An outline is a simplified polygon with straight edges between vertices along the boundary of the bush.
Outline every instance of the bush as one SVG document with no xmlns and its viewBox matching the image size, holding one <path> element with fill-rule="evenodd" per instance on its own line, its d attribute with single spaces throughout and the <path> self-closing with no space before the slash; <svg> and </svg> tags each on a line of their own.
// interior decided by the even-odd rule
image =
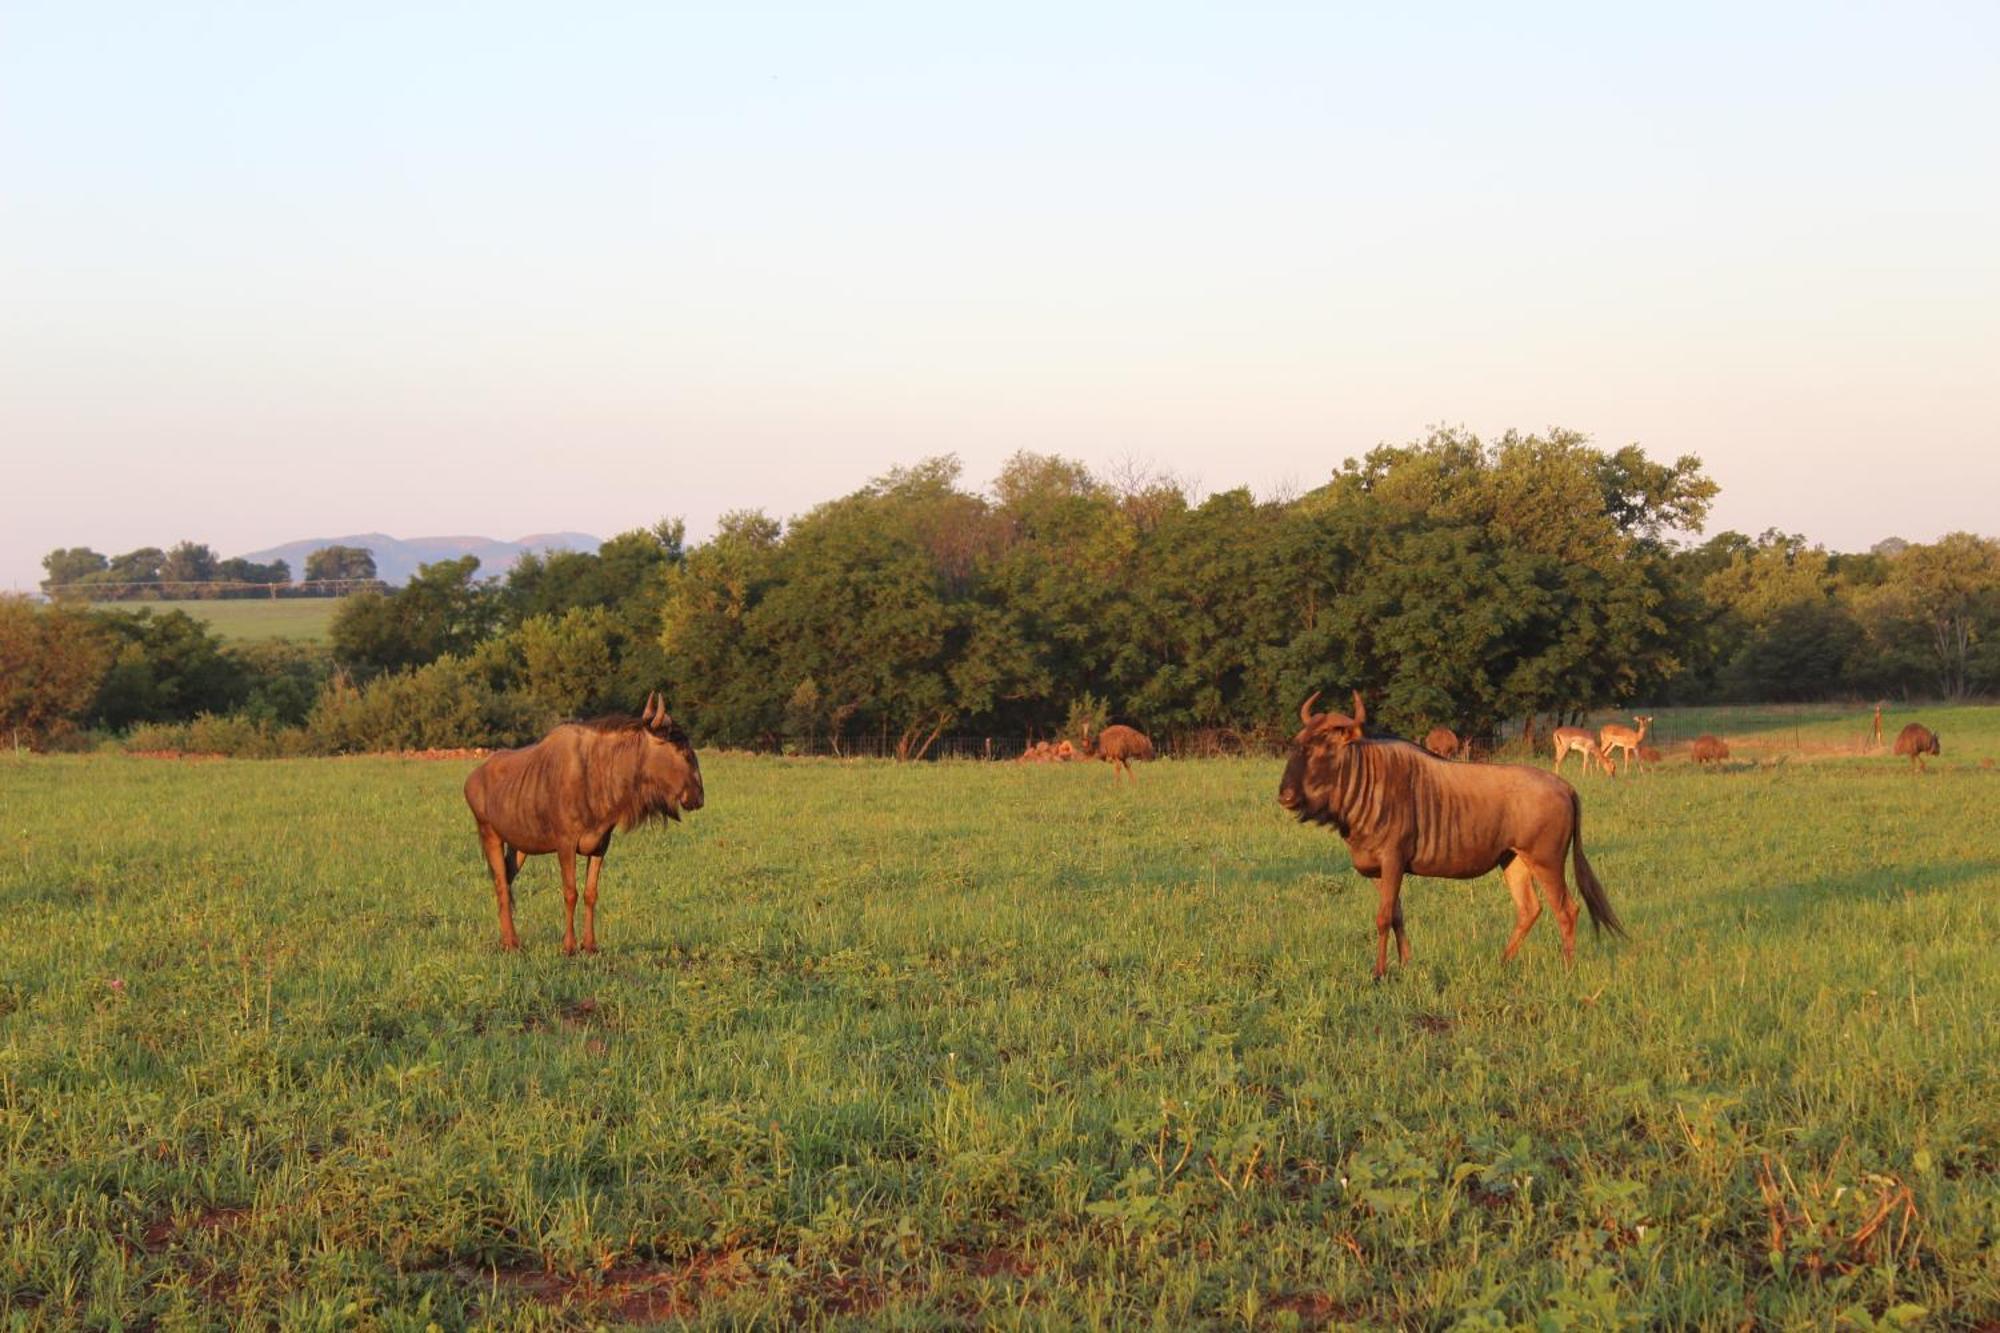
<svg viewBox="0 0 2000 1333">
<path fill-rule="evenodd" d="M 306 753 L 306 737 L 302 729 L 278 727 L 265 719 L 239 713 L 228 715 L 201 714 L 188 725 L 189 739 L 187 749 L 192 753 L 218 754 L 244 758 L 274 758 Z"/>
<path fill-rule="evenodd" d="M 516 695 L 495 689 L 473 662 L 447 656 L 427 666 L 377 678 L 360 687 L 340 676 L 323 691 L 306 724 L 306 743 L 317 753 L 358 753 L 412 749 L 504 746 L 534 738 L 531 711 Z"/>
<path fill-rule="evenodd" d="M 157 615 L 149 610 L 137 612 L 101 612 L 93 617 L 116 651 L 109 671 L 103 678 L 91 714 L 96 723 L 115 730 L 137 723 L 184 721 L 202 712 L 226 713 L 235 709 L 248 695 L 250 685 L 243 665 L 205 625 L 177 609 Z"/>
<path fill-rule="evenodd" d="M 241 665 L 248 683 L 248 696 L 236 713 L 280 727 L 299 727 L 305 723 L 318 697 L 334 674 L 331 654 L 317 646 L 274 640 L 230 646 L 228 654 Z"/>
<path fill-rule="evenodd" d="M 139 723 L 130 728 L 123 738 L 123 747 L 127 752 L 146 753 L 184 753 L 193 751 L 190 723 Z"/>
<path fill-rule="evenodd" d="M 61 606 L 40 608 L 24 597 L 0 596 L 0 743 L 44 748 L 72 732 L 97 694 L 110 662 L 110 648 L 87 615 Z"/>
<path fill-rule="evenodd" d="M 125 735 L 122 748 L 127 752 L 220 755 L 241 758 L 272 758 L 297 756 L 311 753 L 305 729 L 276 726 L 266 719 L 242 713 L 223 715 L 205 713 L 186 723 L 140 723 Z"/>
</svg>

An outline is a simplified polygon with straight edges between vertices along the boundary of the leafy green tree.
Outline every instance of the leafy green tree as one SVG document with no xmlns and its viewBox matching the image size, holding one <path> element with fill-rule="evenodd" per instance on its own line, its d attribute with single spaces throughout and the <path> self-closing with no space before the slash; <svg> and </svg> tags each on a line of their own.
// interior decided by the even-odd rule
<svg viewBox="0 0 2000 1333">
<path fill-rule="evenodd" d="M 40 608 L 25 596 L 0 595 L 0 740 L 7 744 L 39 746 L 72 730 L 86 717 L 111 661 L 110 647 L 93 615 L 61 605 Z"/>
<path fill-rule="evenodd" d="M 1283 582 L 1282 506 L 1259 503 L 1245 490 L 1213 494 L 1197 507 L 1171 506 L 1155 516 L 1154 527 L 1138 534 L 1132 591 L 1110 612 L 1109 668 L 1105 677 L 1122 715 L 1143 720 L 1156 729 L 1230 728 L 1282 711 L 1279 686 L 1282 652 L 1298 629 Z"/>
<path fill-rule="evenodd" d="M 993 518 L 1002 540 L 987 563 L 980 598 L 982 613 L 971 638 L 986 697 L 995 701 L 990 726 L 1051 734 L 1066 720 L 1063 699 L 1076 690 L 1116 695 L 1113 671 L 1121 650 L 1118 611 L 1132 595 L 1140 531 L 1116 495 L 1078 463 L 1024 451 L 1010 458 L 993 486 Z M 1128 678 L 1144 675 L 1129 659 L 1124 667 Z M 1178 499 L 1155 506 L 1164 510 L 1182 505 Z"/>
<path fill-rule="evenodd" d="M 514 745 L 534 738 L 536 726 L 518 698 L 493 687 L 479 668 L 467 659 L 448 655 L 422 667 L 393 672 L 359 685 L 339 677 L 321 694 L 305 726 L 311 747 L 319 753 L 357 753 L 402 750 Z"/>
<path fill-rule="evenodd" d="M 1382 448 L 1344 466 L 1327 487 L 1300 499 L 1301 516 L 1319 527 L 1311 542 L 1339 569 L 1339 584 L 1293 648 L 1323 655 L 1318 684 L 1371 683 L 1379 692 L 1381 717 L 1406 733 L 1440 721 L 1475 736 L 1495 729 L 1504 718 L 1579 712 L 1657 689 L 1680 670 L 1673 627 L 1661 616 L 1675 582 L 1665 535 L 1699 521 L 1714 490 L 1691 460 L 1655 469 L 1628 450 L 1608 457 L 1571 432 L 1505 436 L 1490 446 L 1465 431 L 1440 430 L 1418 444 Z"/>
<path fill-rule="evenodd" d="M 1855 595 L 1858 612 L 1868 625 L 1868 638 L 1875 655 L 1875 681 L 1887 687 L 1930 691 L 1947 700 L 1959 700 L 2000 680 L 2000 542 L 1966 533 L 1952 533 L 1931 544 L 1906 544 L 1887 556 L 1882 582 Z"/>
<path fill-rule="evenodd" d="M 573 608 L 560 615 L 541 615 L 526 621 L 508 636 L 521 660 L 515 689 L 532 708 L 542 725 L 611 710 L 619 701 L 612 697 L 614 645 L 621 638 L 611 612 L 603 606 Z"/>
<path fill-rule="evenodd" d="M 1802 537 L 1770 529 L 1753 542 L 1736 545 L 1704 581 L 1703 594 L 1717 610 L 1716 632 L 1727 646 L 1717 665 L 1716 684 L 1724 697 L 1744 701 L 1767 700 L 1786 701 L 1819 698 L 1838 692 L 1849 678 L 1849 660 L 1861 639 L 1860 627 L 1847 607 L 1836 599 L 1837 569 L 1833 555 Z"/>
<path fill-rule="evenodd" d="M 114 586 L 115 596 L 128 597 L 144 595 L 148 586 L 160 582 L 166 553 L 157 547 L 143 547 L 112 557 L 101 581 Z"/>
<path fill-rule="evenodd" d="M 203 623 L 176 609 L 159 615 L 149 610 L 137 612 L 99 612 L 95 620 L 112 647 L 112 662 L 102 680 L 90 715 L 94 723 L 120 731 L 136 723 L 186 721 L 201 713 L 225 714 L 236 708 L 248 696 L 249 684 L 243 665 Z"/>
<path fill-rule="evenodd" d="M 166 552 L 160 566 L 161 581 L 171 584 L 194 584 L 210 582 L 216 577 L 219 561 L 212 549 L 204 544 L 182 541 Z M 175 595 L 195 595 L 192 589 L 180 588 L 174 590 Z"/>
<path fill-rule="evenodd" d="M 43 591 L 53 596 L 74 585 L 101 578 L 110 566 L 106 557 L 88 547 L 54 549 L 42 558 L 42 564 L 48 576 L 40 583 Z"/>
<path fill-rule="evenodd" d="M 318 696 L 334 676 L 333 658 L 323 646 L 274 639 L 229 645 L 225 651 L 236 662 L 247 685 L 244 699 L 236 712 L 254 724 L 269 727 L 297 727 L 306 721 Z"/>
<path fill-rule="evenodd" d="M 372 580 L 378 576 L 372 550 L 336 544 L 318 549 L 308 554 L 305 566 L 305 579 L 309 582 L 345 580 Z"/>
<path fill-rule="evenodd" d="M 784 726 L 782 692 L 796 685 L 772 674 L 778 666 L 764 655 L 766 645 L 753 641 L 750 618 L 778 577 L 782 526 L 759 511 L 736 511 L 723 515 L 715 539 L 689 551 L 683 563 L 666 571 L 667 593 L 662 609 L 660 642 L 674 709 L 702 734 L 742 745 L 775 740 Z"/>
<path fill-rule="evenodd" d="M 240 557 L 221 560 L 216 567 L 215 580 L 232 583 L 263 584 L 283 584 L 290 582 L 291 572 L 287 561 L 280 559 L 265 563 L 254 562 Z M 244 589 L 238 589 L 222 594 L 226 596 L 264 595 L 263 593 Z"/>
<path fill-rule="evenodd" d="M 610 661 L 593 694 L 608 708 L 632 708 L 667 680 L 666 660 L 660 642 L 669 571 L 679 568 L 686 555 L 684 525 L 677 518 L 619 535 L 604 543 L 596 553 L 562 552 L 524 556 L 511 570 L 501 595 L 503 623 L 514 629 L 538 617 L 560 617 L 575 609 L 598 609 L 606 612 Z"/>
<path fill-rule="evenodd" d="M 956 508 L 949 470 L 925 467 L 891 474 L 858 494 L 820 506 L 793 525 L 780 552 L 782 575 L 749 616 L 748 631 L 764 655 L 776 663 L 773 681 L 815 679 L 823 696 L 836 742 L 852 736 L 879 736 L 905 758 L 921 754 L 958 713 L 949 675 L 955 637 L 962 629 L 951 598 L 951 568 L 937 557 L 941 508 Z M 768 697 L 782 711 L 783 697 L 773 690 Z"/>
<path fill-rule="evenodd" d="M 474 555 L 423 565 L 405 586 L 391 593 L 364 592 L 344 599 L 328 630 L 337 663 L 362 678 L 430 663 L 446 655 L 470 655 L 490 634 L 499 621 L 500 608 L 495 591 L 475 579 L 480 562 Z"/>
</svg>

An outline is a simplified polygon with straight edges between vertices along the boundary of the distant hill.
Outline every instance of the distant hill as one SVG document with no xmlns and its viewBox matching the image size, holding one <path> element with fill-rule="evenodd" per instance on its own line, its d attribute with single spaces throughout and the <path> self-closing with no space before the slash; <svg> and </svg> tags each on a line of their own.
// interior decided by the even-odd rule
<svg viewBox="0 0 2000 1333">
<path fill-rule="evenodd" d="M 294 578 L 303 578 L 306 558 L 312 552 L 332 544 L 366 548 L 373 553 L 379 577 L 389 584 L 404 584 L 420 565 L 472 554 L 480 559 L 480 577 L 504 575 L 524 553 L 559 550 L 593 553 L 601 546 L 600 539 L 585 533 L 561 532 L 527 535 L 511 541 L 478 536 L 439 536 L 399 539 L 379 532 L 300 540 L 245 554 L 244 559 L 263 563 L 282 558 L 288 562 Z"/>
</svg>

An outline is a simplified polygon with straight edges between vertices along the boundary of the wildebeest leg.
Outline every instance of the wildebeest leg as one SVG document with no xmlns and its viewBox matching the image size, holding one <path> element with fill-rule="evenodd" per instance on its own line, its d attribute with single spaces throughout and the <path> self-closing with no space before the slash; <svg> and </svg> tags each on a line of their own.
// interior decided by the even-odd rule
<svg viewBox="0 0 2000 1333">
<path fill-rule="evenodd" d="M 602 851 L 588 858 L 583 892 L 586 916 L 582 946 L 586 953 L 598 953 L 598 945 L 595 934 L 595 912 L 598 899 L 598 889 L 599 875 L 605 859 Z"/>
<path fill-rule="evenodd" d="M 576 882 L 576 854 L 573 848 L 565 847 L 557 852 L 560 867 L 565 908 L 565 933 L 563 945 L 563 953 L 572 955 L 576 952 L 577 944 L 574 926 L 575 909 L 578 896 Z"/>
<path fill-rule="evenodd" d="M 1526 860 L 1517 855 L 1503 869 L 1503 877 L 1515 904 L 1517 917 L 1514 929 L 1503 952 L 1503 961 L 1511 961 L 1515 957 L 1522 942 L 1538 918 L 1541 908 L 1534 889 L 1533 874 Z"/>
<path fill-rule="evenodd" d="M 1403 873 L 1402 867 L 1392 861 L 1384 861 L 1378 879 L 1378 908 L 1376 920 L 1378 936 L 1377 956 L 1374 975 L 1378 980 L 1386 973 L 1388 942 L 1392 930 L 1396 933 L 1399 947 L 1399 960 L 1406 962 L 1408 958 L 1407 942 L 1403 935 L 1400 890 Z"/>
<path fill-rule="evenodd" d="M 504 950 L 516 950 L 520 947 L 512 916 L 511 884 L 519 866 L 513 864 L 501 837 L 490 825 L 481 824 L 479 830 L 482 848 L 493 876 L 501 931 L 500 947 Z"/>
<path fill-rule="evenodd" d="M 1566 962 L 1573 962 L 1576 925 L 1579 913 L 1576 904 L 1572 901 L 1562 867 L 1561 855 L 1559 851 L 1556 856 L 1545 862 L 1538 860 L 1530 862 L 1531 870 L 1549 899 L 1549 905 L 1554 911 L 1561 936 L 1563 953 Z M 1528 860 L 1525 856 L 1516 860 Z"/>
</svg>

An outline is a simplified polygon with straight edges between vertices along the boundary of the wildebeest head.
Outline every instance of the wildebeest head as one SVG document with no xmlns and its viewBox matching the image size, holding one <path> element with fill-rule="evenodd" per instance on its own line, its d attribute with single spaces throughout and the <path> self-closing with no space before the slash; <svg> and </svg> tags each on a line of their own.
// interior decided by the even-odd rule
<svg viewBox="0 0 2000 1333">
<path fill-rule="evenodd" d="M 698 759 L 686 733 L 672 718 L 660 694 L 650 694 L 640 719 L 645 743 L 642 766 L 648 785 L 669 795 L 677 808 L 692 811 L 702 809 L 704 794 Z"/>
<path fill-rule="evenodd" d="M 1328 811 L 1322 794 L 1333 786 L 1335 776 L 1349 756 L 1350 747 L 1361 741 L 1366 717 L 1365 705 L 1358 691 L 1353 692 L 1354 714 L 1351 718 L 1333 711 L 1315 715 L 1312 710 L 1320 695 L 1316 690 L 1300 707 L 1301 730 L 1294 737 L 1279 793 L 1280 806 L 1303 820 L 1312 819 L 1338 823 L 1337 812 Z"/>
</svg>

